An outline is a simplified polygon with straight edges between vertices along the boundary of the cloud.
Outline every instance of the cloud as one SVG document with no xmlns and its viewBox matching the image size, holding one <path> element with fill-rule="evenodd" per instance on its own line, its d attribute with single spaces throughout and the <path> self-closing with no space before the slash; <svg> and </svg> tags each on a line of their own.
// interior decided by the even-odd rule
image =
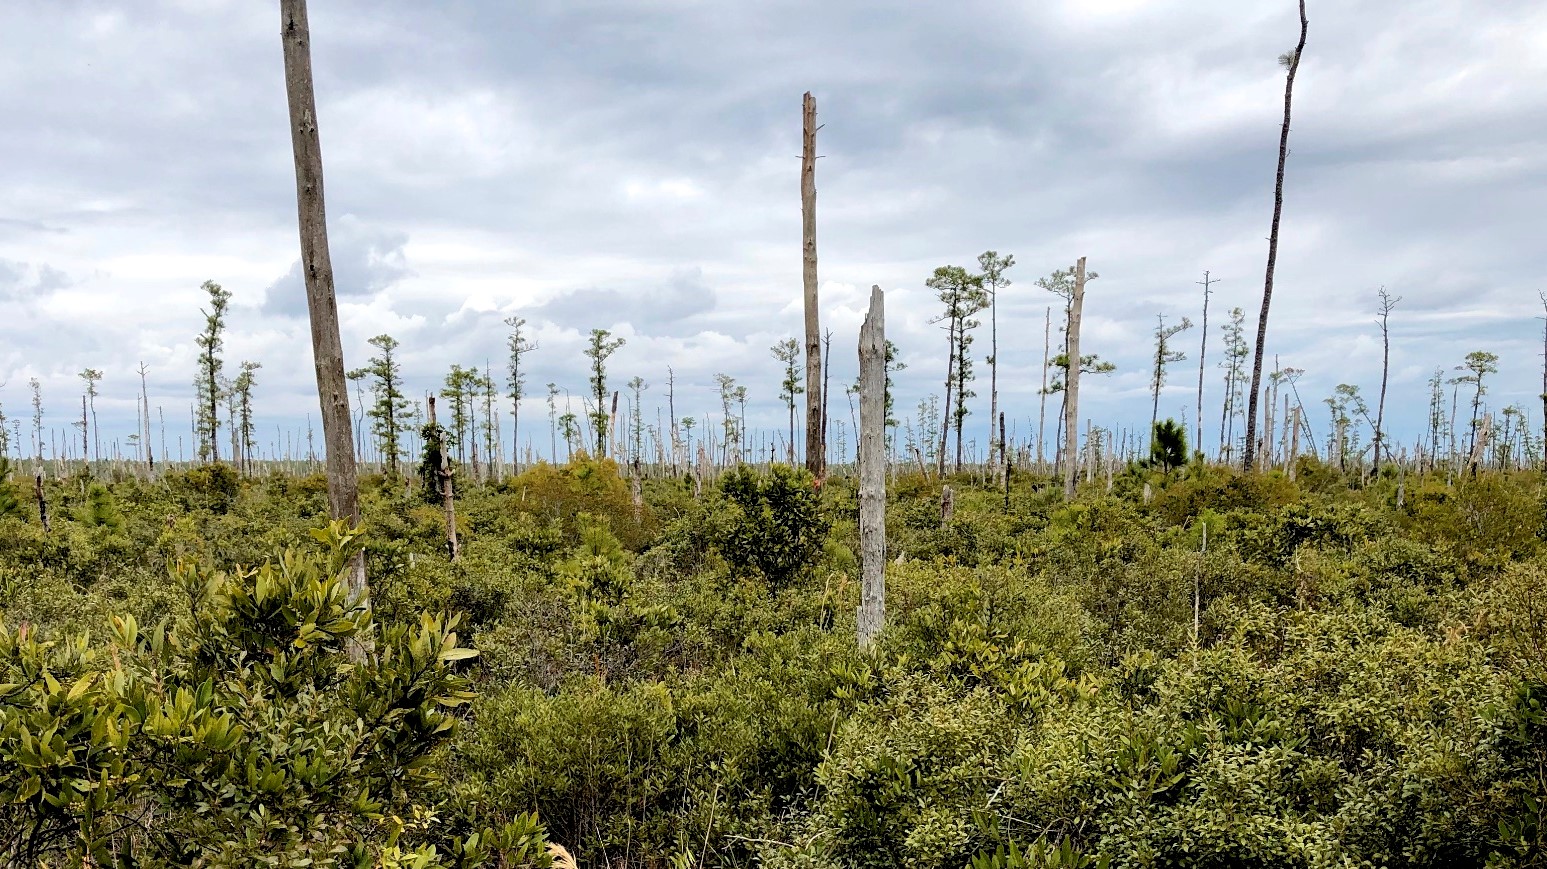
<svg viewBox="0 0 1547 869">
<path fill-rule="evenodd" d="M 1136 430 L 1147 423 L 1149 334 L 1157 314 L 1200 321 L 1202 271 L 1215 275 L 1205 402 L 1218 408 L 1220 325 L 1237 305 L 1254 324 L 1262 285 L 1283 89 L 1276 58 L 1298 33 L 1293 8 L 1217 0 L 917 4 L 800 0 L 710 5 L 692 0 L 540 0 L 525 4 L 342 0 L 312 8 L 317 94 L 346 361 L 363 363 L 372 334 L 396 335 L 413 389 L 432 390 L 450 365 L 502 359 L 507 315 L 527 316 L 542 348 L 531 357 L 533 382 L 585 387 L 584 336 L 606 327 L 629 341 L 611 362 L 618 383 L 639 374 L 659 400 L 670 367 L 679 411 L 715 411 L 717 372 L 748 385 L 755 424 L 782 426 L 772 342 L 802 330 L 798 171 L 800 94 L 813 90 L 819 109 L 818 221 L 825 325 L 833 330 L 833 380 L 853 378 L 853 340 L 869 285 L 887 289 L 890 334 L 911 366 L 896 382 L 900 413 L 941 388 L 946 347 L 924 279 L 940 264 L 970 265 L 985 248 L 1017 256 L 999 311 L 1002 406 L 1022 433 L 1036 422 L 1047 295 L 1034 280 L 1086 254 L 1102 278 L 1089 291 L 1086 345 L 1120 368 L 1083 391 L 1095 422 Z M 62 409 L 83 366 L 104 369 L 103 422 L 130 430 L 133 367 L 147 360 L 153 402 L 175 412 L 188 401 L 202 280 L 216 279 L 234 293 L 229 355 L 263 362 L 259 401 L 265 426 L 294 432 L 315 409 L 275 14 L 264 5 L 151 0 L 133 16 L 96 4 L 23 4 L 0 40 L 0 296 L 13 306 L 0 326 L 0 399 L 22 403 L 16 386 L 37 375 Z M 1307 369 L 1299 390 L 1311 405 L 1341 382 L 1376 385 L 1375 292 L 1382 284 L 1404 299 L 1392 317 L 1392 416 L 1408 441 L 1423 427 L 1427 373 L 1483 348 L 1503 357 L 1489 402 L 1536 407 L 1547 180 L 1547 8 L 1526 0 L 1381 0 L 1328 6 L 1315 16 L 1297 95 L 1268 359 Z M 1198 328 L 1161 399 L 1162 414 L 1194 413 Z M 980 382 L 970 430 L 986 427 L 987 384 Z"/>
<path fill-rule="evenodd" d="M 664 281 L 637 287 L 629 291 L 614 289 L 586 288 L 567 291 L 532 309 L 532 315 L 562 325 L 587 330 L 603 326 L 612 327 L 626 325 L 638 332 L 663 335 L 679 334 L 695 320 L 713 312 L 716 304 L 715 292 L 705 280 L 702 267 L 675 269 Z"/>
<path fill-rule="evenodd" d="M 333 266 L 336 297 L 341 300 L 372 296 L 384 292 L 413 273 L 408 266 L 405 251 L 408 241 L 408 233 L 367 225 L 352 215 L 345 215 L 330 226 L 329 239 L 330 258 Z M 300 260 L 296 259 L 288 271 L 265 289 L 262 310 L 266 314 L 284 317 L 304 317 L 307 313 L 306 293 Z"/>
</svg>

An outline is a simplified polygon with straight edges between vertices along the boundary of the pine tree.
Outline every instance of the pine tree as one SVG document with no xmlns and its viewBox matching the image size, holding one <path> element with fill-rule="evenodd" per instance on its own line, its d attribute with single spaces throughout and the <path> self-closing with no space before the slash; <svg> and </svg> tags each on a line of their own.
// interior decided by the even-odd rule
<svg viewBox="0 0 1547 869">
<path fill-rule="evenodd" d="M 775 359 L 784 365 L 779 395 L 780 399 L 786 403 L 789 421 L 788 461 L 793 466 L 795 459 L 796 398 L 805 392 L 802 382 L 802 372 L 799 366 L 802 350 L 798 341 L 793 338 L 787 338 L 773 345 L 771 352 Z"/>
<path fill-rule="evenodd" d="M 1151 381 L 1152 399 L 1152 417 L 1151 421 L 1152 447 L 1158 414 L 1158 401 L 1160 393 L 1165 384 L 1166 365 L 1185 360 L 1185 353 L 1170 349 L 1170 338 L 1192 327 L 1192 322 L 1186 316 L 1177 324 L 1167 327 L 1162 316 L 1157 316 L 1157 326 L 1154 334 L 1156 342 Z"/>
<path fill-rule="evenodd" d="M 970 331 L 980 324 L 971 317 L 988 307 L 989 299 L 983 287 L 983 276 L 971 274 L 961 267 L 948 265 L 937 268 L 925 285 L 937 292 L 938 299 L 945 305 L 945 312 L 930 322 L 945 322 L 948 338 L 948 363 L 944 412 L 946 421 L 941 433 L 940 451 L 937 457 L 937 473 L 943 476 L 948 436 L 953 428 L 956 435 L 955 467 L 959 470 L 962 457 L 962 429 L 967 414 L 966 399 L 975 395 L 966 386 L 971 380 Z"/>
<path fill-rule="evenodd" d="M 236 414 L 231 422 L 237 432 L 241 450 L 240 462 L 243 473 L 252 473 L 252 457 L 255 428 L 253 420 L 252 391 L 255 385 L 255 372 L 263 367 L 261 363 L 243 360 L 240 365 L 239 373 L 233 384 L 233 391 L 237 398 Z"/>
<path fill-rule="evenodd" d="M 998 389 L 997 296 L 1000 289 L 1010 286 L 1011 282 L 1003 273 L 1016 264 L 1013 255 L 1000 256 L 996 251 L 989 250 L 980 255 L 978 260 L 982 273 L 981 277 L 988 298 L 990 315 L 990 351 L 986 359 L 990 367 L 990 410 L 989 419 L 990 429 L 988 462 L 993 465 L 997 451 L 1004 447 L 999 441 L 997 423 L 999 416 Z"/>
<path fill-rule="evenodd" d="M 465 464 L 467 457 L 467 444 L 470 431 L 473 398 L 480 377 L 477 370 L 454 364 L 444 379 L 444 387 L 440 394 L 447 400 L 451 414 L 451 424 L 448 431 L 454 445 L 458 464 Z"/>
<path fill-rule="evenodd" d="M 606 360 L 626 343 L 622 338 L 612 339 L 610 331 L 602 329 L 592 329 L 588 346 L 584 353 L 591 362 L 590 385 L 595 404 L 592 414 L 595 431 L 597 457 L 607 456 L 607 437 L 610 417 L 606 405 L 607 394 L 606 381 Z"/>
<path fill-rule="evenodd" d="M 375 401 L 365 413 L 372 421 L 372 432 L 385 459 L 388 476 L 396 480 L 400 475 L 400 458 L 404 451 L 402 437 L 406 427 L 405 418 L 410 403 L 403 391 L 403 380 L 400 361 L 393 355 L 401 343 L 389 335 L 383 334 L 369 339 L 368 343 L 379 351 L 378 355 L 369 358 L 366 367 L 348 372 L 348 377 L 353 380 L 370 379 L 370 388 Z"/>
<path fill-rule="evenodd" d="M 1486 394 L 1485 377 L 1498 371 L 1498 355 L 1484 351 L 1469 352 L 1463 364 L 1456 366 L 1455 370 L 1469 372 L 1452 379 L 1451 383 L 1473 385 L 1474 393 L 1471 403 L 1471 415 L 1467 450 L 1468 456 L 1474 451 L 1478 434 L 1479 419 L 1482 405 L 1482 397 Z"/>
<path fill-rule="evenodd" d="M 198 396 L 196 421 L 199 439 L 199 458 L 219 463 L 218 434 L 220 426 L 219 403 L 222 397 L 220 379 L 223 363 L 220 353 L 223 347 L 226 322 L 225 317 L 231 294 L 214 281 L 205 281 L 201 287 L 210 297 L 210 308 L 200 310 L 205 317 L 205 329 L 197 338 L 200 371 L 196 384 Z"/>
<path fill-rule="evenodd" d="M 87 384 L 85 393 L 89 410 L 92 433 L 92 453 L 95 461 L 100 462 L 101 458 L 100 441 L 100 436 L 95 409 L 95 399 L 99 393 L 95 385 L 103 379 L 103 373 L 98 369 L 86 368 L 78 376 Z"/>
<path fill-rule="evenodd" d="M 1225 463 L 1230 463 L 1234 457 L 1235 423 L 1243 415 L 1242 402 L 1246 375 L 1245 364 L 1250 355 L 1250 347 L 1244 336 L 1244 310 L 1238 306 L 1230 310 L 1228 322 L 1221 326 L 1224 336 L 1224 360 L 1219 364 L 1226 372 L 1224 397 L 1222 403 L 1220 455 Z"/>
<path fill-rule="evenodd" d="M 511 401 L 513 462 L 519 465 L 520 455 L 519 426 L 519 414 L 520 402 L 525 396 L 525 381 L 526 373 L 523 367 L 524 357 L 529 353 L 538 349 L 538 345 L 530 340 L 523 331 L 527 320 L 513 315 L 503 321 L 512 330 L 507 339 L 507 346 L 509 353 L 506 384 L 508 397 Z"/>
</svg>

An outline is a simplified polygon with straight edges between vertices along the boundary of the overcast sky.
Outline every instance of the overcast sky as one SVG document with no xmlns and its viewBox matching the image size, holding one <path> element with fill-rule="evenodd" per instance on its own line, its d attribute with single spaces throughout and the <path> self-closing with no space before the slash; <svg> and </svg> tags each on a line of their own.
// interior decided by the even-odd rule
<svg viewBox="0 0 1547 869">
<path fill-rule="evenodd" d="M 1090 285 L 1082 345 L 1119 366 L 1081 391 L 1097 425 L 1145 425 L 1154 318 L 1199 320 L 1204 269 L 1219 279 L 1210 313 L 1210 354 L 1218 350 L 1226 309 L 1259 307 L 1284 83 L 1277 60 L 1298 35 L 1290 0 L 1053 0 L 1044 3 L 952 2 L 605 0 L 311 0 L 313 52 L 346 361 L 363 365 L 373 334 L 398 337 L 414 394 L 436 385 L 452 363 L 501 365 L 507 315 L 526 316 L 536 328 L 530 419 L 544 417 L 543 383 L 585 391 L 584 336 L 599 326 L 628 340 L 610 363 L 615 388 L 638 374 L 662 402 L 668 365 L 676 369 L 678 415 L 716 412 L 715 373 L 726 372 L 749 387 L 754 425 L 782 426 L 772 343 L 800 331 L 800 94 L 811 89 L 820 107 L 819 237 L 824 325 L 834 330 L 834 380 L 852 379 L 855 336 L 871 283 L 888 290 L 888 328 L 910 369 L 898 378 L 899 413 L 941 388 L 947 348 L 925 280 L 939 264 L 970 265 L 987 248 L 1016 256 L 999 308 L 1002 392 L 1013 427 L 1024 434 L 1037 418 L 1044 309 L 1056 300 L 1033 282 L 1084 255 L 1101 277 Z M 42 381 L 48 427 L 64 429 L 78 408 L 83 367 L 105 371 L 99 410 L 106 434 L 132 431 L 140 361 L 173 432 L 186 432 L 205 279 L 233 292 L 226 360 L 262 362 L 256 399 L 262 442 L 317 415 L 297 242 L 277 3 L 252 0 L 87 0 L 14 0 L 0 20 L 0 401 L 9 417 L 28 417 L 28 378 Z M 1421 430 L 1429 374 L 1483 348 L 1502 357 L 1490 405 L 1523 404 L 1540 423 L 1541 289 L 1547 286 L 1547 5 L 1531 0 L 1311 0 L 1311 35 L 1299 77 L 1269 354 L 1306 371 L 1299 387 L 1320 437 L 1327 427 L 1320 401 L 1339 381 L 1379 388 L 1378 287 L 1403 297 L 1393 317 L 1391 413 L 1408 440 Z M 1176 339 L 1187 354 L 1162 397 L 1162 415 L 1193 414 L 1199 328 Z M 1216 443 L 1222 374 L 1210 356 L 1205 443 Z M 988 427 L 986 364 L 968 433 Z"/>
</svg>

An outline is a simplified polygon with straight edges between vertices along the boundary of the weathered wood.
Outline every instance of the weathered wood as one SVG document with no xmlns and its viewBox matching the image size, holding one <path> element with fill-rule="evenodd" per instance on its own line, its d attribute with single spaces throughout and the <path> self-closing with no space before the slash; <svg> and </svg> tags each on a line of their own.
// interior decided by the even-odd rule
<svg viewBox="0 0 1547 869">
<path fill-rule="evenodd" d="M 430 430 L 435 431 L 439 440 L 438 449 L 439 459 L 434 470 L 442 503 L 445 522 L 447 549 L 450 560 L 455 561 L 459 560 L 460 550 L 456 524 L 453 480 L 444 437 L 440 432 L 436 419 L 436 395 L 430 394 L 426 396 L 427 406 L 427 417 Z"/>
<path fill-rule="evenodd" d="M 323 429 L 330 517 L 359 525 L 357 462 L 353 446 L 353 432 L 327 232 L 320 139 L 314 91 L 306 0 L 280 0 L 285 78 L 296 178 L 299 239 Z M 352 561 L 346 575 L 349 589 L 359 603 L 370 605 L 363 552 Z"/>
<path fill-rule="evenodd" d="M 860 645 L 867 646 L 883 628 L 885 620 L 885 570 L 886 548 L 885 513 L 886 496 L 885 401 L 885 354 L 884 293 L 877 285 L 871 291 L 869 309 L 860 333 L 859 348 L 860 391 L 859 484 L 862 583 L 857 632 Z"/>
<path fill-rule="evenodd" d="M 1307 39 L 1308 25 L 1305 0 L 1299 0 L 1300 36 L 1296 48 L 1281 59 L 1287 64 L 1283 120 L 1277 166 L 1274 206 L 1270 232 L 1264 289 L 1255 344 L 1247 420 L 1246 443 L 1243 470 L 1250 472 L 1254 469 L 1257 413 L 1269 313 L 1273 290 L 1281 220 L 1283 207 L 1283 192 L 1291 123 L 1293 88 Z"/>
<path fill-rule="evenodd" d="M 1291 415 L 1293 428 L 1290 438 L 1290 445 L 1286 470 L 1288 479 L 1292 481 L 1296 479 L 1300 442 L 1301 420 L 1301 407 L 1297 404 L 1293 409 Z"/>
<path fill-rule="evenodd" d="M 45 533 L 50 533 L 51 529 L 43 483 L 43 475 L 40 473 L 34 476 L 34 491 L 40 515 L 40 523 Z"/>
<path fill-rule="evenodd" d="M 1080 369 L 1080 328 L 1086 279 L 1086 257 L 1080 257 L 1076 264 L 1075 283 L 1069 311 L 1067 342 L 1069 362 L 1066 376 L 1064 430 L 1065 435 L 1064 456 L 1064 497 L 1067 502 L 1075 498 L 1078 475 L 1078 408 Z"/>
<path fill-rule="evenodd" d="M 944 529 L 948 528 L 954 516 L 954 489 L 948 484 L 943 486 L 941 497 L 941 528 Z"/>
<path fill-rule="evenodd" d="M 820 481 L 825 473 L 825 449 L 823 421 L 822 371 L 816 236 L 816 194 L 815 179 L 817 122 L 814 97 L 807 91 L 803 98 L 803 142 L 801 180 L 803 251 L 803 285 L 806 363 L 806 467 Z"/>
</svg>

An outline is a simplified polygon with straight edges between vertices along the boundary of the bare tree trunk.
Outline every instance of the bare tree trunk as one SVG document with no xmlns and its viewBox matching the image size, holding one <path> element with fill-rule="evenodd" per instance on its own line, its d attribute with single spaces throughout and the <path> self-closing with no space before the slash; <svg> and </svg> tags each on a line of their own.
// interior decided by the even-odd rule
<svg viewBox="0 0 1547 869">
<path fill-rule="evenodd" d="M 321 147 L 315 101 L 306 0 L 280 0 L 285 76 L 296 176 L 300 246 L 326 451 L 326 475 L 331 517 L 359 525 L 358 484 L 350 410 L 326 224 Z M 363 552 L 352 560 L 346 575 L 350 592 L 360 604 L 368 606 L 370 601 Z"/>
<path fill-rule="evenodd" d="M 830 349 L 832 334 L 830 329 L 824 333 L 823 344 L 821 397 L 820 406 L 820 416 L 824 457 L 823 466 L 825 474 L 825 457 L 826 441 L 829 425 L 830 353 Z M 792 443 L 790 449 L 792 453 L 794 448 Z"/>
<path fill-rule="evenodd" d="M 803 143 L 801 187 L 803 247 L 803 277 L 805 325 L 807 410 L 806 419 L 806 467 L 819 481 L 825 474 L 825 447 L 823 426 L 821 379 L 822 374 L 816 238 L 816 194 L 815 179 L 817 122 L 815 100 L 809 91 L 803 96 Z"/>
<path fill-rule="evenodd" d="M 143 410 L 144 424 L 142 439 L 145 447 L 145 456 L 148 472 L 153 474 L 155 469 L 155 463 L 153 446 L 151 442 L 151 425 L 148 401 L 148 387 L 146 378 L 147 370 L 145 364 L 141 362 L 138 371 L 142 380 L 142 394 L 141 401 Z"/>
<path fill-rule="evenodd" d="M 1080 372 L 1080 328 L 1086 279 L 1086 258 L 1082 257 L 1077 262 L 1073 295 L 1070 306 L 1067 334 L 1069 362 L 1065 383 L 1064 450 L 1064 496 L 1066 501 L 1072 501 L 1076 494 L 1078 463 L 1078 403 Z"/>
<path fill-rule="evenodd" d="M 885 452 L 885 358 L 884 295 L 879 286 L 873 286 L 869 308 L 860 333 L 859 354 L 861 399 L 860 404 L 859 492 L 862 569 L 861 601 L 857 619 L 859 645 L 868 646 L 885 624 L 885 561 L 886 557 L 885 508 L 886 497 L 885 480 L 887 459 Z"/>
<path fill-rule="evenodd" d="M 91 471 L 91 456 L 88 423 L 88 416 L 87 397 L 83 395 L 81 401 L 81 424 L 83 451 L 82 455 L 83 471 L 89 475 Z"/>
<path fill-rule="evenodd" d="M 453 479 L 450 471 L 445 439 L 441 436 L 438 465 L 433 469 L 441 497 L 445 521 L 447 548 L 449 557 L 453 562 L 459 559 L 460 549 L 456 526 Z M 437 430 L 436 411 L 436 397 L 431 393 L 427 397 L 427 414 L 429 429 Z"/>
<path fill-rule="evenodd" d="M 1004 502 L 1004 509 L 1007 514 L 1010 509 L 1010 477 L 1011 463 L 1009 453 L 1006 447 L 1006 435 L 1005 416 L 1002 411 L 998 416 L 1000 451 L 999 455 L 1000 461 L 1000 471 Z"/>
<path fill-rule="evenodd" d="M 1044 441 L 1045 431 L 1045 415 L 1047 399 L 1048 375 L 1050 360 L 1050 326 L 1051 306 L 1045 308 L 1044 352 L 1042 370 L 1042 383 L 1039 395 L 1039 421 L 1036 444 L 1038 473 L 1045 467 Z"/>
<path fill-rule="evenodd" d="M 1003 450 L 1002 437 L 996 438 L 996 427 L 999 418 L 997 382 L 998 355 L 997 346 L 997 286 L 990 301 L 991 326 L 990 369 L 991 376 L 990 397 L 989 433 L 987 462 L 991 465 L 995 464 L 996 450 Z"/>
<path fill-rule="evenodd" d="M 1269 240 L 1269 249 L 1264 288 L 1256 338 L 1247 421 L 1246 448 L 1243 467 L 1247 471 L 1253 470 L 1258 403 L 1266 336 L 1276 263 L 1283 203 L 1283 191 L 1291 121 L 1293 88 L 1308 32 L 1305 0 L 1299 0 L 1300 34 L 1298 44 L 1291 55 L 1286 56 L 1288 67 L 1284 100 L 1284 116 L 1278 158 L 1275 191 L 1275 201 Z"/>
<path fill-rule="evenodd" d="M 944 414 L 942 420 L 939 449 L 937 456 L 937 474 L 942 480 L 945 475 L 947 449 L 951 427 L 953 387 L 955 380 L 955 367 L 957 350 L 956 321 L 954 317 L 948 320 L 948 358 L 947 377 L 944 384 L 945 390 Z"/>
<path fill-rule="evenodd" d="M 43 475 L 40 473 L 34 477 L 34 489 L 36 500 L 39 510 L 41 526 L 46 533 L 50 533 L 51 529 L 46 500 L 43 485 Z"/>
<path fill-rule="evenodd" d="M 1203 450 L 1203 406 L 1206 352 L 1208 331 L 1207 326 L 1208 307 L 1213 280 L 1207 269 L 1203 281 L 1199 282 L 1204 287 L 1201 330 L 1201 342 L 1199 358 L 1199 370 L 1196 403 L 1196 418 L 1195 447 L 1201 454 Z"/>
<path fill-rule="evenodd" d="M 1291 414 L 1293 429 L 1290 438 L 1287 467 L 1287 475 L 1289 480 L 1293 481 L 1296 477 L 1300 440 L 1301 418 L 1301 408 L 1296 404 Z"/>
<path fill-rule="evenodd" d="M 949 484 L 945 484 L 942 489 L 941 500 L 941 529 L 947 529 L 954 516 L 954 490 Z"/>
<path fill-rule="evenodd" d="M 1385 447 L 1385 432 L 1383 424 L 1385 403 L 1389 376 L 1389 313 L 1400 298 L 1392 298 L 1383 287 L 1380 292 L 1381 304 L 1380 318 L 1383 346 L 1383 359 L 1382 376 L 1375 423 L 1373 473 L 1378 478 L 1381 469 L 1382 451 Z"/>
</svg>

